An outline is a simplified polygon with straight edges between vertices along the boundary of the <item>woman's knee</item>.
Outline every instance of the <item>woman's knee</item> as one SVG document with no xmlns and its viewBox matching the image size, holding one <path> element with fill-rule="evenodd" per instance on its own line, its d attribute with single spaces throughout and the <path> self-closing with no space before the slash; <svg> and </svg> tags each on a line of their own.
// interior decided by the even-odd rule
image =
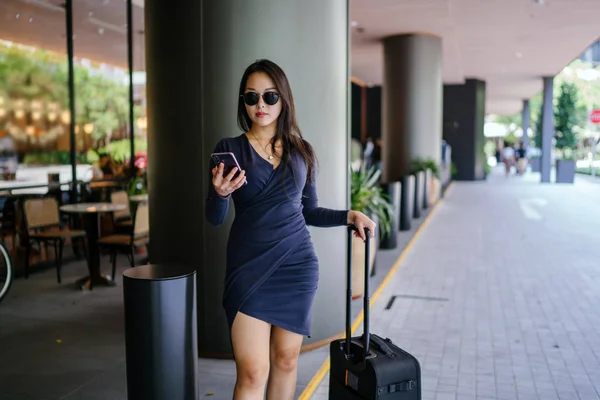
<svg viewBox="0 0 600 400">
<path fill-rule="evenodd" d="M 288 372 L 290 373 L 296 371 L 298 361 L 299 353 L 298 349 L 292 348 L 274 348 L 272 353 L 272 357 L 271 362 L 275 368 L 283 372 Z"/>
<path fill-rule="evenodd" d="M 302 336 L 278 327 L 274 326 L 272 331 L 270 355 L 271 363 L 271 367 L 277 369 L 278 371 L 291 373 L 296 371 L 298 359 L 302 342 Z"/>
<path fill-rule="evenodd" d="M 237 377 L 237 385 L 250 389 L 259 389 L 265 386 L 269 373 L 269 366 L 268 362 L 261 362 L 257 360 L 252 360 L 250 359 L 246 361 L 236 361 Z"/>
</svg>

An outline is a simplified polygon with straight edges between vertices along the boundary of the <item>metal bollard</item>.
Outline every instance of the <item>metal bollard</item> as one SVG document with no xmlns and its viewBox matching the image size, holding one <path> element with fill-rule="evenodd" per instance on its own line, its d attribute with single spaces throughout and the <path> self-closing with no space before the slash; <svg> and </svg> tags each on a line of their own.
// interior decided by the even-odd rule
<svg viewBox="0 0 600 400">
<path fill-rule="evenodd" d="M 146 265 L 128 269 L 123 272 L 123 288 L 124 294 L 127 389 L 129 400 L 197 400 L 198 396 L 196 277 L 195 268 L 164 264 L 159 265 Z"/>
<path fill-rule="evenodd" d="M 415 178 L 414 174 L 402 178 L 401 183 L 401 193 L 400 214 L 399 218 L 400 222 L 400 231 L 407 231 L 411 230 L 414 208 Z"/>
<path fill-rule="evenodd" d="M 401 182 L 390 182 L 392 183 L 383 184 L 382 187 L 383 191 L 387 194 L 394 210 L 393 217 L 391 223 L 391 230 L 386 237 L 381 239 L 380 248 L 385 249 L 395 249 L 397 246 L 397 232 L 399 229 L 401 194 Z"/>
<path fill-rule="evenodd" d="M 420 171 L 415 174 L 415 186 L 414 199 L 413 203 L 414 209 L 413 218 L 419 218 L 422 216 L 423 200 L 424 196 L 423 195 L 425 180 L 425 171 Z"/>
<path fill-rule="evenodd" d="M 428 168 L 424 172 L 424 178 L 423 199 L 423 204 L 422 206 L 424 210 L 429 208 L 429 203 L 431 192 L 431 185 L 430 185 L 432 180 L 433 174 L 432 170 Z"/>
</svg>

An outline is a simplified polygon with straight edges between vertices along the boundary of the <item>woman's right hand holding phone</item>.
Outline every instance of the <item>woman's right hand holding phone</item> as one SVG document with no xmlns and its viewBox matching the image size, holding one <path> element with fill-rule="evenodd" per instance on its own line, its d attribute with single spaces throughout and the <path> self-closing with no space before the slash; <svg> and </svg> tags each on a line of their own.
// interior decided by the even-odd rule
<svg viewBox="0 0 600 400">
<path fill-rule="evenodd" d="M 231 170 L 227 176 L 223 176 L 224 168 L 224 164 L 219 162 L 219 165 L 213 168 L 212 173 L 213 177 L 212 182 L 216 192 L 223 198 L 227 197 L 236 190 L 240 188 L 246 182 L 245 171 L 241 170 L 237 177 L 233 178 L 238 171 L 237 167 L 235 167 Z"/>
</svg>

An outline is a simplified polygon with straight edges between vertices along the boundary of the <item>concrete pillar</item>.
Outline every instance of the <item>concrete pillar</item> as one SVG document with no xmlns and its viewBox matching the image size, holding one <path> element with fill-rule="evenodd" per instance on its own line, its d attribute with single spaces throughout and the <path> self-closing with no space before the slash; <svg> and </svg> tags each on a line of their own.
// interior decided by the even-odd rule
<svg viewBox="0 0 600 400">
<path fill-rule="evenodd" d="M 367 88 L 367 134 L 375 139 L 382 139 L 382 86 L 373 86 Z"/>
<path fill-rule="evenodd" d="M 527 133 L 529 129 L 530 123 L 530 112 L 529 101 L 530 100 L 527 99 L 523 100 L 522 117 L 522 126 L 523 134 L 522 141 L 527 147 L 529 143 L 529 139 Z"/>
<path fill-rule="evenodd" d="M 541 148 L 542 152 L 541 159 L 541 182 L 546 183 L 550 182 L 551 172 L 551 164 L 552 142 L 554 134 L 554 119 L 553 96 L 553 77 L 543 77 L 543 102 L 541 119 L 542 117 L 542 141 Z"/>
<path fill-rule="evenodd" d="M 440 37 L 418 35 L 396 35 L 384 39 L 384 78 L 382 103 L 383 113 L 382 121 L 383 129 L 383 180 L 387 182 L 397 181 L 410 172 L 412 160 L 433 158 L 439 164 L 441 157 L 442 88 L 442 42 Z"/>
<path fill-rule="evenodd" d="M 351 84 L 351 137 L 359 141 L 364 144 L 367 135 L 363 127 L 363 123 L 366 122 L 363 110 L 363 104 L 365 101 L 363 94 L 366 88 L 353 81 Z"/>
<path fill-rule="evenodd" d="M 444 130 L 443 137 L 452 149 L 451 158 L 456 167 L 455 179 L 469 181 L 485 179 L 485 163 L 487 162 L 484 151 L 484 131 L 486 100 L 486 85 L 484 81 L 473 79 L 467 79 L 464 85 L 444 85 Z"/>
<path fill-rule="evenodd" d="M 162 0 L 145 0 L 145 29 L 147 58 L 149 151 L 150 169 L 149 173 L 151 222 L 151 261 L 197 265 L 198 293 L 198 347 L 200 355 L 222 357 L 231 356 L 228 327 L 221 304 L 225 271 L 225 248 L 234 212 L 233 206 L 225 224 L 216 228 L 205 222 L 203 208 L 209 183 L 209 156 L 220 138 L 240 135 L 236 117 L 239 83 L 245 68 L 258 58 L 267 58 L 279 64 L 287 74 L 292 87 L 299 124 L 304 136 L 315 148 L 320 163 L 317 184 L 320 206 L 343 210 L 349 206 L 348 152 L 349 146 L 348 0 L 287 2 L 227 0 L 211 1 L 186 0 L 177 8 Z M 344 312 L 346 237 L 344 228 L 310 229 L 321 266 L 319 287 L 312 313 L 312 336 L 304 345 L 325 341 L 344 329 Z"/>
</svg>

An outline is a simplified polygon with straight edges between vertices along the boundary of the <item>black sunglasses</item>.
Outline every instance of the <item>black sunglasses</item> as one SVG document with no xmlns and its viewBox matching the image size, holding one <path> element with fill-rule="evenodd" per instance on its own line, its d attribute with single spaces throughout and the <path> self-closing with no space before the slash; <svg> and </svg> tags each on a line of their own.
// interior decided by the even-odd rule
<svg viewBox="0 0 600 400">
<path fill-rule="evenodd" d="M 260 96 L 257 92 L 248 92 L 241 95 L 246 105 L 253 106 L 258 104 Z M 267 92 L 262 94 L 263 101 L 267 104 L 271 106 L 276 104 L 281 96 L 275 92 Z"/>
</svg>

